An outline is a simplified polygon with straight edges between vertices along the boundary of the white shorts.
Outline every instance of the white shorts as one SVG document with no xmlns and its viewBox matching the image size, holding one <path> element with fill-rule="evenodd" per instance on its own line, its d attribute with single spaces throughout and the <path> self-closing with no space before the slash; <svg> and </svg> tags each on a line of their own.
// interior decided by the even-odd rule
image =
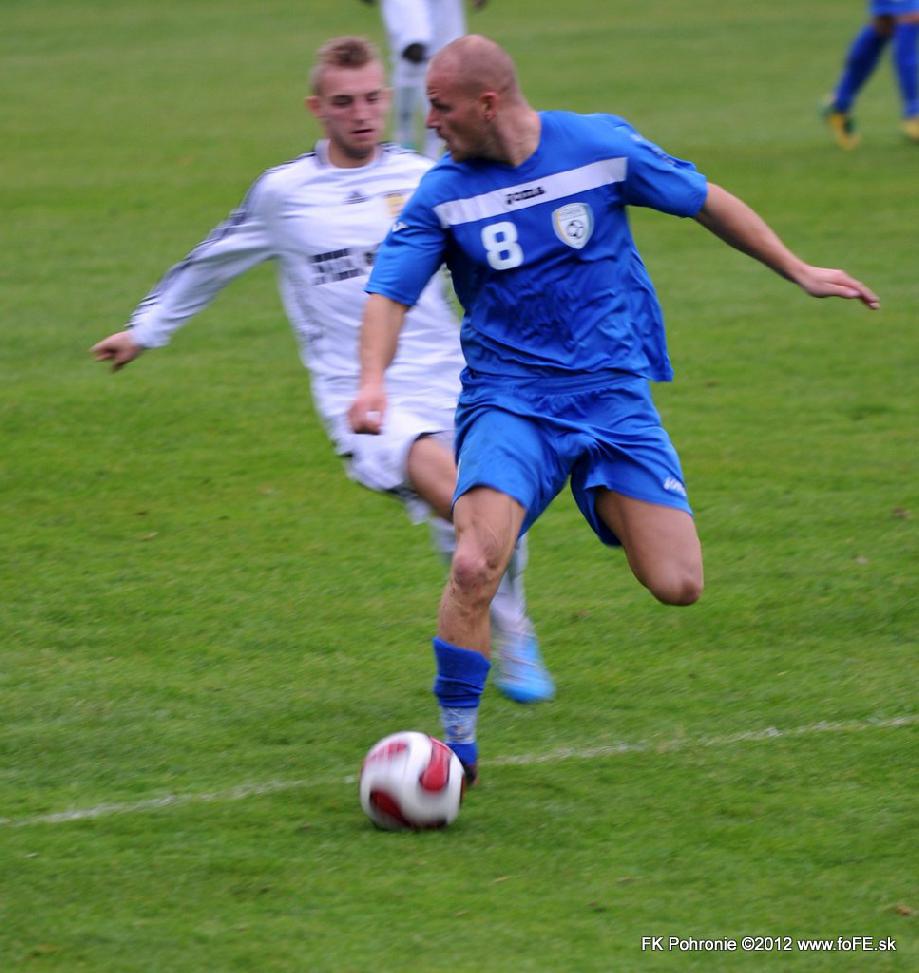
<svg viewBox="0 0 919 973">
<path fill-rule="evenodd" d="M 356 434 L 350 428 L 346 414 L 326 418 L 326 425 L 337 452 L 345 461 L 347 473 L 351 479 L 374 491 L 389 493 L 403 500 L 410 518 L 416 523 L 424 520 L 430 511 L 430 507 L 409 487 L 407 475 L 407 457 L 415 441 L 424 436 L 436 436 L 452 454 L 454 409 L 426 408 L 416 403 L 396 405 L 390 402 L 385 413 L 383 431 L 378 435 Z"/>
<path fill-rule="evenodd" d="M 465 34 L 465 22 L 463 0 L 382 0 L 382 13 L 391 52 L 394 60 L 398 59 L 405 48 L 414 43 L 423 44 L 429 57 L 451 41 Z"/>
</svg>

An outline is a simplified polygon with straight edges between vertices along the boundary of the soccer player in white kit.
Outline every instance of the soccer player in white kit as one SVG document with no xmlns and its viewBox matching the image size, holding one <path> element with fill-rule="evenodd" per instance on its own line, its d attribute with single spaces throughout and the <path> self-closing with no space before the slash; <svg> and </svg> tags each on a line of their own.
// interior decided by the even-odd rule
<svg viewBox="0 0 919 973">
<path fill-rule="evenodd" d="M 347 410 L 357 391 L 360 368 L 358 346 L 365 287 L 376 249 L 431 162 L 417 153 L 380 141 L 388 106 L 383 67 L 375 48 L 361 37 L 331 39 L 319 51 L 306 104 L 326 132 L 313 151 L 261 174 L 239 207 L 180 263 L 173 267 L 135 310 L 128 327 L 93 346 L 95 358 L 121 368 L 147 349 L 164 346 L 178 327 L 209 304 L 229 281 L 268 259 L 277 261 L 281 296 L 309 374 L 316 408 L 351 477 L 368 488 L 401 497 L 415 522 L 429 518 L 436 546 L 448 562 L 453 555 L 452 500 L 457 475 L 452 453 L 453 419 L 463 362 L 456 320 L 447 302 L 442 279 L 433 279 L 408 315 L 398 354 L 386 380 L 390 403 L 382 436 L 357 435 L 349 428 Z M 520 703 L 551 699 L 555 688 L 542 662 L 527 611 L 522 582 L 526 548 L 520 547 L 491 609 L 500 671 L 498 689 Z"/>
<path fill-rule="evenodd" d="M 430 58 L 447 44 L 466 33 L 464 0 L 380 0 L 381 11 L 391 56 L 395 137 L 404 146 L 415 146 L 419 119 L 426 111 L 425 74 Z M 433 158 L 441 153 L 441 143 L 435 132 L 425 129 L 424 153 Z M 478 10 L 485 5 L 486 0 L 472 0 L 473 7 Z M 371 5 L 375 0 L 364 0 Z"/>
</svg>

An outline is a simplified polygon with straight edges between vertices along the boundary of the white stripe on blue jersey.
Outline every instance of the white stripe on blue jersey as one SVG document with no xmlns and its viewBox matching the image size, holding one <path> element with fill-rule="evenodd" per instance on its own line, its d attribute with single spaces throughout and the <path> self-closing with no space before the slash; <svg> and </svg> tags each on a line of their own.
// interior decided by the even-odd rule
<svg viewBox="0 0 919 973">
<path fill-rule="evenodd" d="M 623 181 L 626 177 L 628 162 L 626 157 L 615 157 L 598 161 L 573 169 L 554 173 L 543 178 L 514 185 L 474 196 L 447 202 L 434 207 L 443 228 L 490 218 L 515 210 L 529 207 L 567 197 L 583 191 L 595 189 Z"/>
<path fill-rule="evenodd" d="M 629 206 L 644 206 L 681 216 L 696 216 L 708 196 L 706 179 L 691 164 L 667 154 L 616 116 L 542 111 L 540 140 L 533 154 L 516 167 L 483 159 L 456 161 L 446 156 L 424 178 L 381 248 L 367 289 L 409 306 L 442 262 L 448 264 L 458 296 L 465 310 L 461 334 L 467 368 L 464 383 L 510 382 L 535 376 L 565 381 L 620 372 L 663 382 L 672 377 L 660 305 L 633 238 L 627 212 Z"/>
</svg>

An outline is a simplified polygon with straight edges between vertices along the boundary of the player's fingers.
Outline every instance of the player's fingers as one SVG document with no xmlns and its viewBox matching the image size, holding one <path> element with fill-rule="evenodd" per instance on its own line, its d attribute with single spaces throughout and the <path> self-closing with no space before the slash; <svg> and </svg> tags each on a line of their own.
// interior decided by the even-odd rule
<svg viewBox="0 0 919 973">
<path fill-rule="evenodd" d="M 823 296 L 828 297 L 837 297 L 845 299 L 861 299 L 861 293 L 857 288 L 845 285 L 829 285 L 825 287 Z"/>
<path fill-rule="evenodd" d="M 382 416 L 379 410 L 366 410 L 361 417 L 360 428 L 355 430 L 360 433 L 375 435 L 380 434 L 382 427 Z"/>
<path fill-rule="evenodd" d="M 378 434 L 381 428 L 380 415 L 378 411 L 368 409 L 357 403 L 351 407 L 348 413 L 349 424 L 354 432 L 360 434 Z"/>
<path fill-rule="evenodd" d="M 865 285 L 840 269 L 820 268 L 814 268 L 813 285 L 812 295 L 823 297 L 839 297 L 845 299 L 857 299 L 870 309 L 876 309 L 881 305 L 878 296 Z"/>
<path fill-rule="evenodd" d="M 869 289 L 856 280 L 850 279 L 846 283 L 837 285 L 830 292 L 832 296 L 837 296 L 849 299 L 856 299 L 862 302 L 866 306 L 872 309 L 877 309 L 880 305 L 879 298 Z"/>
<path fill-rule="evenodd" d="M 872 309 L 878 309 L 880 306 L 880 299 L 872 290 L 859 282 L 855 281 L 859 291 L 858 298 L 868 307 Z"/>
</svg>

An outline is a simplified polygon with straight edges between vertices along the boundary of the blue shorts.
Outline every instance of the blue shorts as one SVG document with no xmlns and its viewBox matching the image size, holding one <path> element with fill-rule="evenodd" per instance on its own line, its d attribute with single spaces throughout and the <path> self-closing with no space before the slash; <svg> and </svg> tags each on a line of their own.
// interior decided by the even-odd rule
<svg viewBox="0 0 919 973">
<path fill-rule="evenodd" d="M 542 514 L 570 477 L 572 493 L 582 514 L 604 544 L 619 545 L 619 540 L 597 516 L 594 497 L 599 489 L 692 513 L 685 490 L 679 458 L 653 404 L 646 379 L 617 375 L 567 381 L 508 381 L 504 389 L 495 385 L 464 387 L 458 406 L 456 441 L 458 480 L 454 500 L 478 485 L 490 487 L 516 499 L 526 510 L 521 534 Z"/>
<path fill-rule="evenodd" d="M 919 12 L 919 0 L 871 0 L 870 5 L 870 12 L 872 16 L 894 15 Z"/>
</svg>

